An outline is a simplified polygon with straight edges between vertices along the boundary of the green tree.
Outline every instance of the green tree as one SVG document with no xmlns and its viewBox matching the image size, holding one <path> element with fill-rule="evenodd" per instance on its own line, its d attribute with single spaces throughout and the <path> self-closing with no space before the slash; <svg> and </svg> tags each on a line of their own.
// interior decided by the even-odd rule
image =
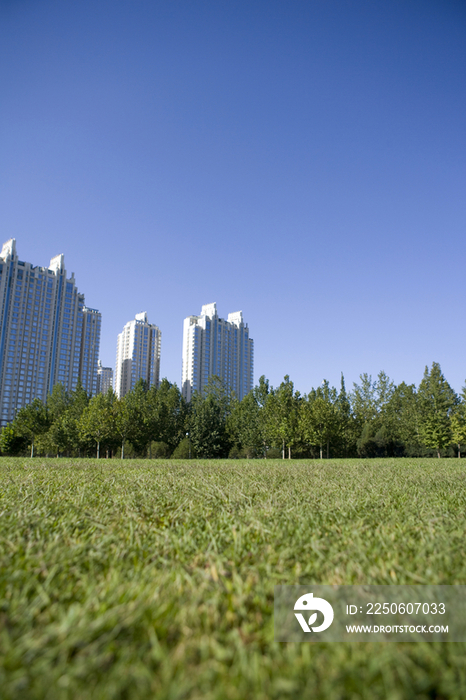
<svg viewBox="0 0 466 700">
<path fill-rule="evenodd" d="M 288 458 L 291 459 L 291 451 L 294 446 L 299 443 L 298 426 L 298 411 L 301 398 L 299 392 L 294 393 L 294 385 L 287 374 L 278 388 L 270 391 L 267 397 L 264 409 L 265 411 L 265 426 L 266 432 L 273 446 L 282 448 L 282 459 L 285 459 L 286 448 L 288 448 Z"/>
<path fill-rule="evenodd" d="M 62 383 L 58 383 L 53 386 L 52 390 L 47 397 L 46 403 L 48 414 L 52 422 L 55 422 L 69 407 L 72 400 L 68 392 Z"/>
<path fill-rule="evenodd" d="M 14 422 L 15 428 L 20 436 L 21 434 L 29 440 L 31 447 L 31 457 L 34 457 L 34 446 L 35 438 L 39 435 L 46 433 L 50 425 L 50 421 L 46 407 L 37 397 L 33 402 L 20 409 L 15 418 Z"/>
<path fill-rule="evenodd" d="M 358 435 L 357 444 L 358 454 L 362 456 L 383 456 L 392 451 L 392 438 L 386 416 L 387 407 L 396 387 L 384 371 L 380 371 L 376 381 L 372 381 L 371 375 L 365 374 L 360 375 L 361 385 L 354 383 L 354 389 L 351 396 L 351 401 L 355 424 Z"/>
<path fill-rule="evenodd" d="M 196 455 L 201 458 L 215 458 L 227 456 L 230 448 L 230 443 L 226 428 L 226 418 L 222 409 L 222 406 L 213 394 L 208 394 L 205 396 L 199 393 L 195 393 L 191 400 L 192 408 L 192 412 L 190 418 L 189 438 L 192 444 L 193 449 Z"/>
<path fill-rule="evenodd" d="M 426 366 L 423 378 L 418 388 L 419 406 L 419 431 L 422 442 L 428 447 L 436 450 L 439 458 L 441 450 L 452 442 L 451 416 L 458 402 L 458 397 L 446 380 L 443 374 L 439 363 L 433 362 L 430 372 Z"/>
<path fill-rule="evenodd" d="M 257 401 L 253 391 L 251 391 L 240 402 L 235 398 L 232 400 L 230 413 L 227 419 L 227 429 L 231 442 L 235 444 L 238 452 L 244 451 L 248 457 L 253 457 L 263 453 L 263 436 L 261 431 L 260 416 L 261 409 Z"/>
<path fill-rule="evenodd" d="M 268 397 L 270 393 L 270 387 L 269 380 L 263 375 L 259 378 L 259 383 L 252 391 L 254 398 L 258 408 L 258 412 L 257 419 L 258 423 L 257 427 L 261 446 L 261 451 L 264 457 L 267 458 L 267 447 L 269 443 L 268 434 L 268 420 L 266 408 Z"/>
<path fill-rule="evenodd" d="M 125 459 L 125 444 L 131 431 L 131 426 L 133 418 L 128 402 L 125 402 L 124 397 L 121 399 L 116 399 L 114 404 L 115 420 L 115 431 L 121 445 L 121 459 Z"/>
<path fill-rule="evenodd" d="M 335 408 L 337 416 L 338 429 L 337 438 L 337 449 L 339 455 L 347 458 L 350 454 L 354 454 L 357 437 L 355 433 L 353 415 L 352 416 L 351 405 L 346 390 L 344 376 L 341 372 L 341 380 L 340 391 L 335 402 Z"/>
<path fill-rule="evenodd" d="M 457 404 L 456 408 L 451 417 L 452 441 L 457 445 L 457 455 L 459 459 L 461 456 L 461 444 L 466 444 L 466 384 L 462 390 L 461 395 Z"/>
<path fill-rule="evenodd" d="M 196 455 L 201 458 L 227 457 L 231 444 L 227 430 L 227 420 L 231 410 L 232 397 L 228 388 L 220 377 L 213 375 L 209 379 L 202 392 L 195 392 L 191 400 L 187 422 L 190 442 Z"/>
<path fill-rule="evenodd" d="M 403 454 L 409 455 L 418 454 L 421 450 L 421 445 L 419 436 L 418 417 L 418 398 L 415 386 L 402 383 L 396 386 L 385 408 L 385 419 L 396 455 Z"/>
<path fill-rule="evenodd" d="M 188 411 L 186 403 L 179 390 L 176 384 L 171 384 L 165 377 L 158 388 L 151 387 L 147 394 L 147 416 L 149 436 L 152 441 L 165 443 L 169 448 L 172 452 L 183 438 L 184 438 Z"/>
<path fill-rule="evenodd" d="M 305 442 L 313 446 L 319 446 L 319 451 L 320 459 L 323 459 L 323 446 L 326 445 L 328 459 L 329 455 L 330 442 L 336 439 L 341 426 L 337 404 L 337 393 L 335 389 L 330 387 L 328 381 L 324 380 L 321 387 L 316 390 L 314 388 L 301 403 L 299 413 L 299 430 Z"/>
<path fill-rule="evenodd" d="M 2 430 L 0 436 L 0 449 L 2 454 L 12 456 L 17 455 L 27 449 L 28 443 L 27 438 L 23 435 L 19 434 L 18 430 L 14 424 L 8 424 Z"/>
<path fill-rule="evenodd" d="M 70 395 L 70 403 L 65 413 L 61 416 L 59 420 L 62 424 L 63 436 L 65 439 L 63 449 L 69 453 L 74 452 L 80 455 L 82 450 L 87 448 L 86 442 L 81 439 L 79 425 L 81 417 L 84 411 L 89 404 L 90 398 L 79 380 L 78 381 L 76 388 Z"/>
<path fill-rule="evenodd" d="M 377 414 L 376 382 L 372 382 L 372 376 L 365 373 L 360 375 L 361 384 L 353 383 L 353 390 L 350 395 L 352 411 L 356 421 L 362 427 L 365 423 L 369 423 L 376 418 Z"/>
<path fill-rule="evenodd" d="M 189 438 L 185 436 L 179 443 L 171 455 L 171 459 L 187 459 L 198 456 L 195 454 Z"/>
<path fill-rule="evenodd" d="M 109 392 L 107 395 L 99 394 L 93 397 L 86 408 L 85 408 L 79 421 L 79 431 L 81 439 L 86 440 L 91 439 L 96 445 L 96 455 L 98 460 L 100 457 L 100 448 L 102 443 L 114 441 L 116 433 L 114 403 L 114 397 Z"/>
<path fill-rule="evenodd" d="M 147 394 L 147 384 L 143 379 L 139 379 L 136 383 L 132 390 L 123 397 L 122 401 L 124 405 L 124 414 L 126 418 L 127 432 L 126 437 L 132 444 L 136 452 L 141 455 L 145 454 L 148 443 L 150 439 L 150 433 L 148 417 Z"/>
</svg>

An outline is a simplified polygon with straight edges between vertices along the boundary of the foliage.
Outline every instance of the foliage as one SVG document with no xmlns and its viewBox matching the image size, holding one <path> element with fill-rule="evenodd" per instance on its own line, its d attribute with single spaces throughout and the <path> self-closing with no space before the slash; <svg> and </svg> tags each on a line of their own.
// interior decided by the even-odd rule
<svg viewBox="0 0 466 700">
<path fill-rule="evenodd" d="M 148 448 L 148 458 L 159 459 L 164 458 L 166 459 L 170 457 L 171 451 L 170 446 L 166 443 L 162 441 L 152 441 Z"/>
<path fill-rule="evenodd" d="M 99 394 L 92 398 L 82 414 L 79 425 L 80 434 L 83 439 L 90 439 L 96 443 L 96 457 L 100 458 L 100 449 L 101 443 L 110 442 L 115 433 L 115 415 L 113 409 L 113 404 L 114 398 L 110 391 L 107 395 Z"/>
<path fill-rule="evenodd" d="M 439 364 L 434 362 L 430 371 L 426 366 L 423 379 L 420 384 L 418 393 L 419 401 L 419 430 L 422 441 L 427 446 L 435 449 L 440 458 L 440 451 L 452 442 L 452 436 L 450 419 L 454 409 L 458 402 L 457 396 L 444 377 Z"/>
<path fill-rule="evenodd" d="M 200 458 L 208 458 L 223 457 L 227 455 L 230 448 L 230 443 L 226 427 L 226 418 L 223 404 L 214 393 L 209 393 L 204 397 L 199 394 L 195 394 L 192 401 L 189 436 L 194 451 Z"/>
<path fill-rule="evenodd" d="M 160 385 L 157 389 L 153 387 L 148 391 L 147 400 L 147 406 L 149 431 L 149 435 L 151 439 L 159 442 L 163 442 L 168 445 L 171 451 L 173 451 L 185 434 L 185 429 L 187 417 L 187 405 L 176 385 L 170 383 L 167 379 L 163 379 Z"/>
<path fill-rule="evenodd" d="M 285 453 L 287 447 L 288 449 L 288 457 L 291 458 L 291 450 L 295 445 L 299 444 L 298 421 L 300 396 L 299 392 L 294 392 L 294 385 L 287 374 L 283 381 L 276 390 L 269 390 L 265 404 L 265 432 L 271 445 L 282 448 L 282 458 L 285 458 Z"/>
<path fill-rule="evenodd" d="M 461 457 L 461 444 L 466 444 L 466 386 L 464 386 L 454 411 L 451 417 L 452 440 L 456 444 L 458 457 Z"/>
<path fill-rule="evenodd" d="M 0 435 L 0 450 L 3 455 L 16 455 L 27 449 L 28 444 L 27 437 L 20 434 L 16 425 L 10 424 L 4 427 Z"/>
<path fill-rule="evenodd" d="M 445 379 L 438 364 L 434 362 L 431 370 L 426 369 L 419 388 L 403 383 L 396 385 L 382 370 L 375 379 L 364 373 L 348 395 L 342 374 L 339 392 L 325 380 L 318 388 L 301 397 L 287 374 L 279 387 L 272 387 L 263 375 L 258 384 L 240 401 L 217 376 L 210 377 L 207 386 L 187 404 L 177 386 L 163 379 L 159 386 L 148 389 L 142 380 L 121 400 L 110 390 L 105 398 L 89 398 L 81 386 L 69 394 L 61 385 L 56 385 L 43 408 L 38 401 L 20 411 L 0 443 L 5 454 L 21 454 L 26 440 L 36 454 L 78 456 L 96 454 L 117 455 L 121 458 L 155 456 L 160 459 L 174 454 L 180 457 L 196 456 L 203 459 L 224 457 L 271 458 L 279 450 L 282 458 L 381 457 L 445 455 L 461 454 L 461 445 L 466 442 L 466 387 L 460 400 Z M 34 436 L 28 426 L 36 421 Z"/>
<path fill-rule="evenodd" d="M 193 458 L 195 455 L 194 450 L 189 437 L 184 437 L 180 442 L 171 455 L 172 459 L 184 459 L 184 460 Z"/>
<path fill-rule="evenodd" d="M 250 457 L 263 456 L 264 450 L 264 437 L 261 428 L 261 408 L 254 392 L 249 392 L 241 402 L 234 398 L 231 404 L 231 412 L 227 419 L 227 431 L 231 441 L 235 443 L 234 448 L 229 452 L 236 457 L 243 453 Z"/>
<path fill-rule="evenodd" d="M 46 433 L 50 425 L 50 422 L 46 405 L 45 407 L 39 399 L 34 399 L 34 401 L 20 409 L 16 416 L 14 423 L 17 434 L 28 439 L 31 446 L 31 457 L 34 457 L 34 443 L 37 436 Z"/>
<path fill-rule="evenodd" d="M 299 420 L 303 437 L 305 441 L 312 445 L 317 445 L 319 448 L 319 455 L 322 460 L 323 457 L 323 445 L 327 445 L 327 458 L 329 455 L 329 447 L 330 441 L 336 438 L 340 427 L 339 422 L 339 415 L 337 405 L 337 394 L 335 389 L 330 389 L 329 384 L 325 379 L 320 387 L 316 390 L 312 390 L 306 398 L 306 400 L 300 403 Z"/>
</svg>

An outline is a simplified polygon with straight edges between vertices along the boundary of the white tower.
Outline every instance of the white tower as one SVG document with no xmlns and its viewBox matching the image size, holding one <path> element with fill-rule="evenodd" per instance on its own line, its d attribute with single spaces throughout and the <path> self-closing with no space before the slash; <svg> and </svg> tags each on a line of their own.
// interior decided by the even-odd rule
<svg viewBox="0 0 466 700">
<path fill-rule="evenodd" d="M 17 410 L 37 398 L 44 401 L 55 384 L 60 383 L 69 391 L 75 390 L 79 378 L 86 392 L 93 394 L 96 389 L 97 361 L 99 352 L 101 315 L 98 311 L 86 308 L 84 304 L 84 295 L 78 292 L 73 274 L 67 279 L 63 255 L 53 257 L 48 268 L 34 266 L 18 259 L 15 239 L 11 239 L 3 245 L 0 257 L 0 425 L 4 426 L 13 419 Z"/>
<path fill-rule="evenodd" d="M 230 390 L 234 391 L 240 401 L 253 387 L 253 374 L 254 362 L 253 341 L 249 336 L 248 325 L 244 323 L 241 311 L 229 314 L 226 321 L 218 317 L 216 303 L 202 306 L 201 316 L 189 316 L 184 320 L 183 335 L 182 394 L 186 400 L 190 401 L 193 392 L 202 390 L 211 375 L 218 375 Z"/>
</svg>

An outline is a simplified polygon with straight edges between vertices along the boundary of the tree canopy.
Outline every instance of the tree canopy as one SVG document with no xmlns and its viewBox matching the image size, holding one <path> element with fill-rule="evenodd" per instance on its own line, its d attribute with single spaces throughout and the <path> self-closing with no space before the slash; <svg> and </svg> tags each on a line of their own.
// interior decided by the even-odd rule
<svg viewBox="0 0 466 700">
<path fill-rule="evenodd" d="M 148 388 L 142 380 L 121 400 L 111 391 L 90 398 L 79 384 L 73 392 L 67 392 L 61 384 L 55 386 L 44 404 L 37 399 L 20 409 L 12 423 L 3 428 L 0 438 L 0 449 L 3 454 L 40 454 L 73 456 L 158 457 L 202 458 L 237 457 L 260 458 L 281 455 L 283 459 L 295 457 L 327 458 L 332 457 L 415 456 L 461 454 L 462 445 L 466 445 L 466 387 L 457 395 L 444 377 L 439 364 L 434 362 L 430 369 L 426 367 L 419 387 L 402 382 L 397 386 L 382 370 L 374 381 L 369 374 L 362 374 L 351 392 L 347 394 L 343 374 L 339 391 L 326 381 L 302 396 L 296 389 L 288 374 L 275 389 L 263 375 L 255 388 L 240 401 L 217 376 L 211 377 L 203 391 L 194 394 L 188 405 L 177 386 L 164 379 L 157 388 Z"/>
</svg>

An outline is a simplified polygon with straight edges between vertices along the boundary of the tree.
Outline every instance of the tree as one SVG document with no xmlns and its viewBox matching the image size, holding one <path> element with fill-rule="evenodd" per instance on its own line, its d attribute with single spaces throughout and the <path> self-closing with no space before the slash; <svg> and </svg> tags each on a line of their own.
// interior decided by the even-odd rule
<svg viewBox="0 0 466 700">
<path fill-rule="evenodd" d="M 115 404 L 115 430 L 121 444 L 121 459 L 124 459 L 125 453 L 125 444 L 131 429 L 132 417 L 128 403 L 124 399 L 116 399 Z M 110 387 L 109 391 L 111 391 Z"/>
<path fill-rule="evenodd" d="M 270 390 L 269 380 L 263 374 L 259 379 L 259 384 L 254 388 L 252 392 L 258 408 L 257 423 L 258 435 L 261 443 L 261 447 L 264 458 L 267 458 L 267 447 L 268 443 L 267 426 L 267 415 L 266 406 Z"/>
<path fill-rule="evenodd" d="M 257 456 L 263 452 L 263 437 L 261 432 L 260 417 L 260 407 L 252 390 L 245 396 L 241 402 L 234 398 L 231 403 L 231 410 L 227 420 L 227 431 L 231 442 L 236 445 L 237 450 L 244 450 L 249 457 Z"/>
<path fill-rule="evenodd" d="M 361 385 L 354 383 L 354 389 L 351 396 L 353 413 L 358 435 L 357 444 L 358 453 L 362 456 L 382 456 L 392 451 L 391 438 L 386 420 L 386 410 L 395 389 L 395 385 L 382 369 L 379 373 L 376 381 L 372 381 L 371 375 L 365 374 L 360 375 Z"/>
<path fill-rule="evenodd" d="M 31 448 L 31 459 L 34 455 L 34 444 L 36 436 L 44 433 L 48 430 L 50 423 L 46 406 L 37 398 L 33 402 L 20 409 L 15 418 L 14 422 L 15 428 L 20 436 L 22 435 L 30 440 Z"/>
<path fill-rule="evenodd" d="M 341 373 L 341 382 L 340 391 L 334 404 L 337 416 L 338 430 L 338 440 L 337 447 L 338 451 L 341 456 L 347 457 L 349 453 L 353 453 L 355 448 L 356 439 L 354 427 L 354 422 L 351 410 L 351 405 L 346 390 L 343 373 Z"/>
<path fill-rule="evenodd" d="M 98 460 L 100 457 L 100 447 L 102 442 L 109 441 L 115 438 L 116 429 L 115 424 L 115 416 L 113 408 L 114 397 L 109 392 L 107 395 L 99 394 L 93 397 L 90 401 L 88 405 L 84 410 L 79 422 L 79 430 L 81 438 L 85 440 L 90 439 L 96 443 L 96 455 Z"/>
<path fill-rule="evenodd" d="M 418 419 L 418 398 L 415 386 L 402 383 L 396 386 L 385 408 L 385 421 L 393 447 L 396 453 L 413 454 L 418 454 L 421 449 L 419 434 Z"/>
<path fill-rule="evenodd" d="M 68 392 L 62 383 L 58 383 L 53 386 L 52 391 L 48 394 L 46 402 L 47 410 L 52 422 L 55 422 L 69 407 L 72 400 Z"/>
<path fill-rule="evenodd" d="M 340 426 L 338 410 L 336 405 L 337 399 L 337 393 L 335 389 L 330 387 L 328 381 L 324 380 L 321 387 L 316 390 L 313 389 L 307 396 L 305 401 L 301 402 L 299 414 L 300 419 L 299 424 L 303 438 L 309 445 L 317 445 L 319 448 L 320 459 L 323 459 L 323 445 L 327 445 L 327 459 L 329 456 L 329 449 L 330 441 L 337 436 Z"/>
<path fill-rule="evenodd" d="M 459 400 L 455 410 L 451 417 L 452 438 L 457 447 L 457 455 L 459 459 L 461 456 L 461 444 L 466 442 L 466 384 L 462 390 L 460 400 Z"/>
<path fill-rule="evenodd" d="M 360 375 L 361 385 L 353 383 L 353 390 L 350 395 L 351 407 L 356 420 L 361 427 L 366 423 L 370 422 L 375 419 L 377 412 L 376 382 L 372 382 L 372 376 L 365 373 Z"/>
<path fill-rule="evenodd" d="M 221 404 L 211 392 L 205 396 L 199 393 L 195 393 L 191 400 L 192 408 L 192 412 L 190 418 L 190 426 L 189 435 L 195 454 L 201 458 L 212 458 L 223 457 L 227 455 L 230 447 L 230 443 L 226 429 L 226 419 Z"/>
<path fill-rule="evenodd" d="M 20 435 L 15 425 L 13 424 L 8 424 L 2 430 L 0 436 L 0 449 L 2 454 L 14 456 L 20 454 L 23 450 L 27 449 L 27 439 L 24 435 Z"/>
<path fill-rule="evenodd" d="M 62 436 L 66 437 L 64 446 L 64 450 L 69 452 L 74 451 L 80 455 L 82 449 L 86 448 L 86 445 L 81 438 L 79 428 L 79 422 L 84 411 L 89 404 L 90 398 L 79 379 L 76 388 L 70 395 L 70 403 L 65 413 L 61 416 L 59 420 L 62 424 L 61 428 L 63 431 Z"/>
<path fill-rule="evenodd" d="M 418 388 L 419 406 L 419 432 L 423 443 L 428 447 L 435 449 L 439 458 L 441 450 L 451 443 L 453 438 L 450 419 L 455 407 L 458 403 L 458 397 L 446 380 L 443 374 L 439 363 L 433 362 L 430 373 L 426 365 L 423 379 Z"/>
<path fill-rule="evenodd" d="M 125 439 L 129 440 L 138 454 L 144 454 L 150 438 L 149 424 L 147 412 L 147 384 L 143 379 L 139 379 L 131 391 L 124 396 L 121 400 L 122 404 L 121 414 L 125 427 Z"/>
<path fill-rule="evenodd" d="M 284 380 L 276 390 L 271 390 L 268 395 L 265 405 L 265 423 L 266 431 L 273 445 L 277 447 L 281 447 L 282 453 L 282 459 L 285 459 L 285 451 L 288 447 L 288 458 L 291 459 L 291 448 L 298 443 L 298 409 L 300 400 L 300 396 L 299 392 L 294 393 L 294 385 L 290 380 L 289 375 L 285 375 Z"/>
<path fill-rule="evenodd" d="M 188 409 L 187 405 L 176 384 L 171 384 L 165 377 L 158 388 L 151 387 L 147 393 L 146 403 L 147 407 L 147 419 L 149 436 L 152 441 L 165 443 L 173 451 L 185 435 L 186 422 Z"/>
</svg>

